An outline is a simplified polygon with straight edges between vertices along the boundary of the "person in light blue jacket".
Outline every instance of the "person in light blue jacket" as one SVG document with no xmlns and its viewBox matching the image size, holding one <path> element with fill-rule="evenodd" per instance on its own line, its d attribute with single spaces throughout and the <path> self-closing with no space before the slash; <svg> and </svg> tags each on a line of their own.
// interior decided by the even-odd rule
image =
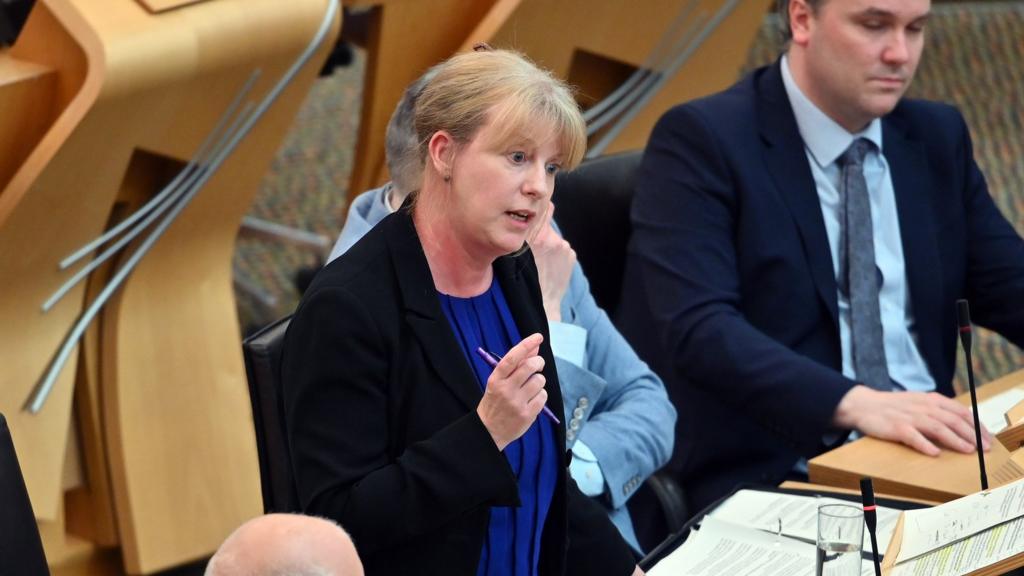
<svg viewBox="0 0 1024 576">
<path fill-rule="evenodd" d="M 568 242 L 561 238 L 550 212 L 530 245 L 536 259 L 565 410 L 566 439 L 573 454 L 570 473 L 584 493 L 602 503 L 608 510 L 611 519 L 637 554 L 643 554 L 625 504 L 643 481 L 668 461 L 673 449 L 676 414 L 661 380 L 635 353 L 591 295 L 588 282 Z M 430 70 L 408 87 L 390 120 L 386 137 L 387 163 L 392 182 L 360 194 L 350 204 L 347 219 L 328 261 L 343 254 L 377 223 L 400 206 L 410 191 L 418 189 L 423 170 L 414 128 L 415 100 L 433 75 Z"/>
</svg>

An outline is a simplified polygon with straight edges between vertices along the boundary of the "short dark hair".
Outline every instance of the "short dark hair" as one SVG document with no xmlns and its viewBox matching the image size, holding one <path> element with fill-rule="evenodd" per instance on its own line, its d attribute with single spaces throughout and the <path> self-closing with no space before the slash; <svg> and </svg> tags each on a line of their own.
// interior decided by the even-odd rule
<svg viewBox="0 0 1024 576">
<path fill-rule="evenodd" d="M 783 39 L 787 42 L 792 39 L 792 31 L 789 19 L 788 8 L 791 0 L 777 0 L 777 13 L 781 21 L 781 30 L 783 35 Z M 816 11 L 825 0 L 803 0 L 808 5 L 812 11 Z"/>
</svg>

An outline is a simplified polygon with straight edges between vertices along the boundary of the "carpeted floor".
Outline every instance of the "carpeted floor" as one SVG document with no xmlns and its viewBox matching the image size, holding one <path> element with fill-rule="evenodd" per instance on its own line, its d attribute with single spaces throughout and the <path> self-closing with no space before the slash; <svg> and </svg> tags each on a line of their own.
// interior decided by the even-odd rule
<svg viewBox="0 0 1024 576">
<path fill-rule="evenodd" d="M 959 105 L 972 131 L 977 160 L 987 178 L 992 195 L 1018 230 L 1024 232 L 1024 23 L 1024 2 L 990 2 L 982 4 L 943 4 L 933 7 L 924 58 L 911 92 L 913 96 L 947 101 Z M 348 180 L 358 123 L 364 59 L 358 51 L 353 64 L 317 81 L 258 194 L 250 215 L 327 235 L 333 242 L 343 221 Z M 243 292 L 238 293 L 239 320 L 246 331 L 291 312 L 299 298 L 292 281 L 297 270 L 316 263 L 317 255 L 297 248 L 243 237 L 239 238 L 235 261 L 236 273 L 278 299 L 272 307 Z M 976 374 L 982 383 L 1024 366 L 1024 354 L 997 336 L 981 331 L 975 355 Z M 775 61 L 781 49 L 777 18 L 768 16 L 749 57 L 748 68 Z"/>
</svg>

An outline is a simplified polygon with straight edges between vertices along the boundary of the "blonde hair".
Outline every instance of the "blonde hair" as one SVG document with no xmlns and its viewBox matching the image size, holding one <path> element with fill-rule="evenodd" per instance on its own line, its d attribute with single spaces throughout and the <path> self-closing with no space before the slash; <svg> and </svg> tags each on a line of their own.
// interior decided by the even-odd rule
<svg viewBox="0 0 1024 576">
<path fill-rule="evenodd" d="M 425 163 L 428 154 L 427 149 L 431 135 L 442 130 L 447 131 L 460 145 L 468 142 L 487 121 L 491 120 L 498 129 L 495 145 L 502 147 L 525 137 L 538 140 L 538 136 L 528 133 L 533 128 L 547 129 L 559 141 L 563 169 L 573 169 L 582 160 L 586 147 L 586 126 L 570 88 L 548 71 L 540 69 L 522 54 L 507 50 L 483 50 L 459 54 L 436 66 L 436 75 L 427 83 L 417 101 L 415 111 L 415 128 L 419 143 L 419 159 Z"/>
</svg>

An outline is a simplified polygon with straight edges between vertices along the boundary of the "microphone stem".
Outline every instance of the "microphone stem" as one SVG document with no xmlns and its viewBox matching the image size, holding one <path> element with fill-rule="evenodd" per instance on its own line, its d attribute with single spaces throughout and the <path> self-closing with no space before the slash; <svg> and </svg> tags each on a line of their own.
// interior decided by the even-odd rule
<svg viewBox="0 0 1024 576">
<path fill-rule="evenodd" d="M 869 530 L 872 547 L 872 554 L 875 572 L 875 576 L 882 576 L 881 573 L 880 562 L 879 558 L 876 531 L 873 529 Z"/>
<path fill-rule="evenodd" d="M 970 346 L 965 347 L 969 389 L 970 391 L 974 422 L 976 445 L 976 449 L 978 457 L 982 490 L 988 490 L 988 484 L 987 475 L 984 458 L 984 451 L 982 445 L 981 431 L 975 383 L 970 351 Z"/>
</svg>

